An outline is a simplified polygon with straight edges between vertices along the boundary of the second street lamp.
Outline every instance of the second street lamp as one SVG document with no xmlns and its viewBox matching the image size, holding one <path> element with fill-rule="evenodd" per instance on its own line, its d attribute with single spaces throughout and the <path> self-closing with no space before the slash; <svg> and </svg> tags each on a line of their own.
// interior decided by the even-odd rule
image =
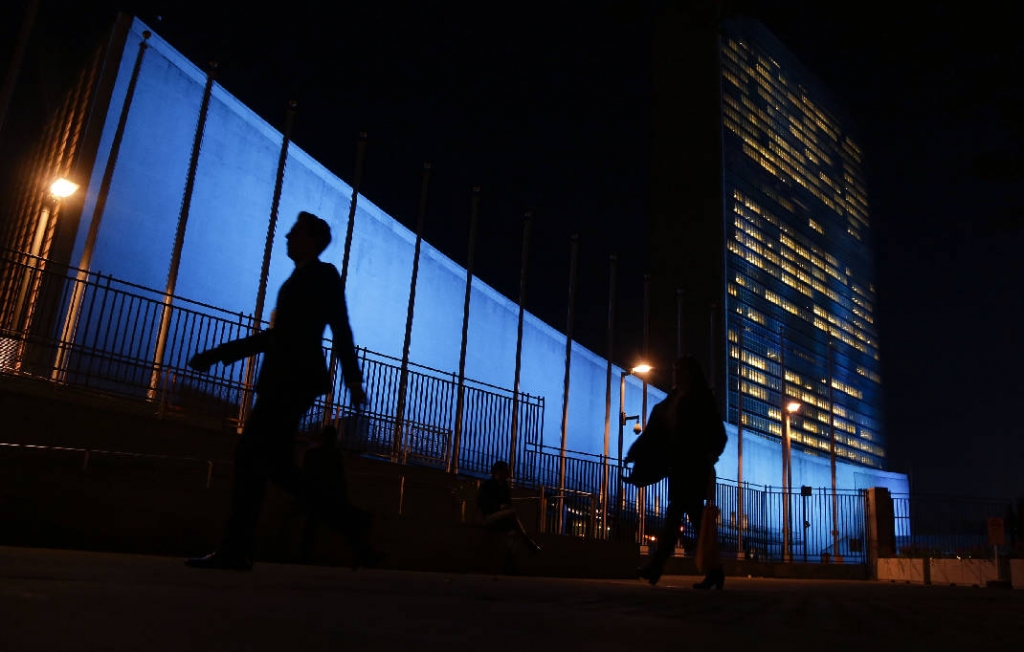
<svg viewBox="0 0 1024 652">
<path fill-rule="evenodd" d="M 791 552 L 790 511 L 790 496 L 792 483 L 791 460 L 791 417 L 800 410 L 802 406 L 799 402 L 791 400 L 786 403 L 783 412 L 783 430 L 782 457 L 783 475 L 782 480 L 783 488 L 782 492 L 783 508 L 783 555 L 784 561 L 790 561 Z"/>
<path fill-rule="evenodd" d="M 627 416 L 625 409 L 625 381 L 628 376 L 647 373 L 654 368 L 645 363 L 620 372 L 620 400 L 618 440 L 618 474 L 616 500 L 617 505 L 616 509 L 617 519 L 621 529 L 621 522 L 623 503 L 623 468 L 624 426 L 628 420 L 638 420 L 637 427 L 639 429 L 639 415 Z"/>
</svg>

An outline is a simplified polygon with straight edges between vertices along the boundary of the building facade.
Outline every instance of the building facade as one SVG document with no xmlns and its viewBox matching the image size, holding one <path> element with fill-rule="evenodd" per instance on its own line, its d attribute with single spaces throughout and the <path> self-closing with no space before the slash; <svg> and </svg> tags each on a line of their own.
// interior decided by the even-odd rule
<svg viewBox="0 0 1024 652">
<path fill-rule="evenodd" d="M 786 404 L 799 405 L 789 419 L 792 447 L 806 455 L 831 457 L 862 467 L 886 469 L 872 234 L 861 152 L 849 120 L 829 93 L 777 38 L 755 20 L 692 9 L 670 11 L 660 27 L 656 65 L 654 212 L 651 227 L 651 252 L 663 294 L 680 287 L 678 349 L 693 352 L 709 366 L 723 413 L 746 434 L 777 441 L 784 438 Z M 671 317 L 661 317 L 661 346 L 671 345 Z"/>
</svg>

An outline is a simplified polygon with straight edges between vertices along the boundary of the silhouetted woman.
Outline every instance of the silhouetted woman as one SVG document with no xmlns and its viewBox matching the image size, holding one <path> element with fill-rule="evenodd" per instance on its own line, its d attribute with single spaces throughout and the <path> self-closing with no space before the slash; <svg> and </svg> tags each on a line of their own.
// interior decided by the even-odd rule
<svg viewBox="0 0 1024 652">
<path fill-rule="evenodd" d="M 717 406 L 697 360 L 691 356 L 685 356 L 676 361 L 674 369 L 674 385 L 669 397 L 652 409 L 651 420 L 667 419 L 671 435 L 666 447 L 669 461 L 668 480 L 668 502 L 663 530 L 657 541 L 657 547 L 648 566 L 639 569 L 639 575 L 655 585 L 661 577 L 665 562 L 672 554 L 677 541 L 683 514 L 687 514 L 699 534 L 705 500 L 714 500 L 715 476 L 714 466 L 725 447 L 726 433 Z M 702 582 L 693 585 L 697 589 L 723 588 L 724 576 L 720 562 L 713 565 Z"/>
</svg>

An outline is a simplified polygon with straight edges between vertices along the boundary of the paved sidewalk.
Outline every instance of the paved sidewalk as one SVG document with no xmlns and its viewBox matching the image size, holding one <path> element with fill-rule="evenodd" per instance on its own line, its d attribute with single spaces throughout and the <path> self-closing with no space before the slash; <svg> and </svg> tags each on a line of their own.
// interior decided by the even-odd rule
<svg viewBox="0 0 1024 652">
<path fill-rule="evenodd" d="M 696 577 L 667 577 L 655 588 L 638 581 L 522 578 L 261 564 L 251 573 L 188 570 L 178 558 L 0 547 L 0 651 L 119 650 L 152 652 L 202 650 L 390 650 L 412 652 L 435 650 L 585 651 L 602 650 L 739 650 L 780 649 L 872 652 L 878 650 L 1024 650 L 1024 590 L 897 585 L 872 582 L 727 578 L 725 592 L 699 592 L 689 587 Z"/>
</svg>

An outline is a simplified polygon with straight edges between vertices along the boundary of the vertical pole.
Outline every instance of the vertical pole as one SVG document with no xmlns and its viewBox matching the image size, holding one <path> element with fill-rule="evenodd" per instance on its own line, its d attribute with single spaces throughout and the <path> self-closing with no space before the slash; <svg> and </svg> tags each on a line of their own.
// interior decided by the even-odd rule
<svg viewBox="0 0 1024 652">
<path fill-rule="evenodd" d="M 569 402 L 571 355 L 575 313 L 574 309 L 579 243 L 579 238 L 577 234 L 573 234 L 570 239 L 570 268 L 568 292 L 567 327 L 566 334 L 563 394 L 563 401 L 559 463 L 559 469 L 558 534 L 564 534 L 564 522 L 563 515 L 566 478 L 566 456 Z"/>
<path fill-rule="evenodd" d="M 806 516 L 806 507 L 807 497 L 804 493 L 802 485 L 801 496 L 801 530 L 802 538 L 803 560 L 806 564 L 808 557 L 807 541 L 808 533 L 808 524 Z"/>
<path fill-rule="evenodd" d="M 340 272 L 341 288 L 344 296 L 347 285 L 347 280 L 351 248 L 354 231 L 354 223 L 360 187 L 363 175 L 367 143 L 367 132 L 359 132 L 357 139 L 357 155 L 346 229 L 346 235 L 343 248 L 342 268 Z M 334 354 L 333 339 L 328 363 L 330 391 L 326 394 L 323 417 L 324 426 L 332 416 L 335 391 L 335 383 L 338 362 Z"/>
<path fill-rule="evenodd" d="M 833 385 L 834 361 L 833 342 L 830 338 L 828 350 L 828 361 L 829 403 L 830 455 L 832 502 L 832 524 L 833 546 L 832 558 L 838 563 L 842 561 L 839 548 L 838 508 L 837 485 L 837 465 L 835 431 L 835 418 Z"/>
<path fill-rule="evenodd" d="M 738 335 L 738 344 L 739 354 L 737 364 L 738 391 L 737 396 L 737 509 L 737 537 L 738 559 L 745 559 L 743 538 L 744 534 L 743 518 L 744 514 L 743 463 L 743 425 L 744 379 L 743 372 L 744 334 L 745 328 L 740 324 Z"/>
<path fill-rule="evenodd" d="M 102 180 L 97 194 L 96 203 L 87 233 L 63 328 L 53 372 L 53 381 L 64 382 L 68 361 L 67 356 L 75 338 L 86 283 L 89 275 L 92 257 L 121 145 L 143 60 L 151 33 L 147 30 L 142 32 L 142 38 L 130 78 L 104 169 Z"/>
<path fill-rule="evenodd" d="M 625 381 L 629 371 L 621 371 L 620 376 L 619 410 L 618 429 L 618 462 L 617 466 L 618 470 L 617 479 L 616 504 L 617 526 L 621 535 L 622 529 L 622 510 L 624 505 L 623 488 L 623 455 L 622 451 L 623 445 L 623 432 L 626 419 L 625 402 Z"/>
<path fill-rule="evenodd" d="M 545 488 L 542 483 L 540 487 L 539 508 L 539 521 L 538 528 L 539 532 L 543 534 L 546 533 L 546 518 L 547 506 L 545 492 Z"/>
<path fill-rule="evenodd" d="M 786 388 L 787 384 L 785 372 L 785 343 L 782 333 L 782 329 L 780 326 L 779 335 L 779 355 L 782 396 L 781 408 L 783 420 L 782 459 L 782 475 L 783 539 L 783 561 L 790 561 L 790 512 L 789 497 L 791 486 L 791 479 L 789 465 L 790 461 L 789 456 L 790 430 L 791 415 L 787 408 Z"/>
<path fill-rule="evenodd" d="M 650 322 L 650 300 L 651 274 L 645 273 L 643 279 L 644 284 L 643 293 L 643 354 L 645 363 L 650 364 L 649 338 Z M 646 540 L 645 536 L 646 518 L 646 487 L 639 487 L 638 492 L 638 522 L 639 544 L 643 545 Z M 642 407 L 640 417 L 641 430 L 646 428 L 648 411 L 648 377 L 645 373 L 642 379 L 643 385 Z"/>
<path fill-rule="evenodd" d="M 474 265 L 476 237 L 480 198 L 480 186 L 474 186 L 472 192 L 467 264 L 460 351 L 453 450 L 450 458 L 449 471 L 457 474 L 459 469 L 459 460 L 461 448 L 461 439 L 463 427 L 463 416 L 465 396 L 465 369 L 468 339 L 468 329 L 470 310 L 471 291 Z"/>
<path fill-rule="evenodd" d="M 342 288 L 343 292 L 346 287 L 350 256 L 354 230 L 354 223 L 360 186 L 363 179 L 367 142 L 367 132 L 359 132 L 357 139 L 357 157 L 349 209 L 343 253 L 342 268 L 340 274 Z"/>
<path fill-rule="evenodd" d="M 164 357 L 172 310 L 172 298 L 174 294 L 179 268 L 181 253 L 186 230 L 198 162 L 213 85 L 218 64 L 210 61 L 192 148 L 185 189 L 176 230 L 167 282 L 163 299 L 163 303 L 154 359 L 154 368 L 151 378 L 148 396 L 151 400 L 156 398 Z"/>
<path fill-rule="evenodd" d="M 517 336 L 513 394 L 511 433 L 510 441 L 509 458 L 510 479 L 514 480 L 519 416 L 519 399 L 522 353 L 523 328 L 528 268 L 528 258 L 533 212 L 527 210 L 523 222 L 523 235 L 521 255 L 521 266 Z"/>
<path fill-rule="evenodd" d="M 293 99 L 287 107 L 273 194 L 263 256 L 253 319 L 253 334 L 261 331 L 273 244 L 278 218 L 279 207 L 288 152 L 297 104 Z M 239 428 L 243 427 L 252 406 L 254 381 L 256 368 L 256 356 L 246 358 L 243 391 L 243 400 L 239 422 Z"/>
<path fill-rule="evenodd" d="M 22 344 L 26 342 L 30 318 L 30 311 L 26 305 L 29 293 L 29 289 L 34 280 L 35 272 L 38 268 L 42 244 L 49 226 L 51 216 L 56 209 L 57 200 L 51 194 L 41 208 L 36 230 L 27 259 L 22 281 L 14 313 L 14 323 L 22 335 Z M 31 300 L 27 305 L 31 306 Z"/>
<path fill-rule="evenodd" d="M 612 393 L 612 362 L 614 355 L 614 332 L 617 256 L 612 254 L 609 259 L 610 274 L 609 287 L 609 301 L 607 331 L 606 382 L 606 397 L 602 468 L 602 524 L 607 535 L 608 529 L 608 503 L 610 499 L 610 475 L 609 470 L 610 438 L 611 399 Z"/>
<path fill-rule="evenodd" d="M 421 188 L 416 227 L 416 234 L 408 303 L 407 308 L 407 315 L 402 356 L 393 441 L 393 459 L 397 460 L 400 455 L 405 462 L 405 439 L 403 430 L 408 388 L 408 370 L 412 328 L 413 324 L 419 261 L 426 210 L 431 167 L 429 163 L 424 163 L 423 167 Z"/>
<path fill-rule="evenodd" d="M 275 181 L 267 233 L 263 255 L 254 315 L 254 330 L 260 330 L 263 316 L 272 250 L 278 217 L 279 207 L 288 152 L 297 104 L 293 99 L 288 103 Z"/>
</svg>

